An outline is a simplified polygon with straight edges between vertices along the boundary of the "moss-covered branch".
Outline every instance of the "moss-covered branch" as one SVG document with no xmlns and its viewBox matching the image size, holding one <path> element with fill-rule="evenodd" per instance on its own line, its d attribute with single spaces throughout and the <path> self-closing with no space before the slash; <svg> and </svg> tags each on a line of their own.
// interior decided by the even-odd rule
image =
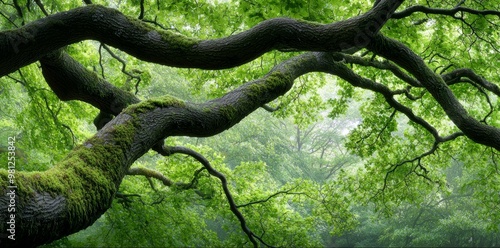
<svg viewBox="0 0 500 248">
<path fill-rule="evenodd" d="M 319 60 L 318 54 L 308 53 L 289 60 L 277 66 L 269 73 L 261 79 L 247 83 L 220 98 L 203 103 L 190 103 L 167 96 L 138 103 L 130 106 L 105 126 L 94 136 L 68 154 L 66 158 L 48 171 L 38 172 L 16 172 L 14 181 L 16 210 L 15 214 L 16 242 L 12 243 L 5 237 L 1 237 L 2 245 L 28 247 L 47 243 L 78 231 L 90 225 L 108 209 L 121 181 L 128 171 L 131 164 L 164 138 L 177 135 L 198 136 L 198 137 L 215 135 L 231 127 L 264 104 L 286 93 L 291 87 L 295 78 L 311 71 L 316 71 L 324 66 Z M 0 206 L 8 206 L 10 199 L 9 171 L 0 170 Z M 0 211 L 0 228 L 6 230 L 10 216 L 8 212 Z"/>
<path fill-rule="evenodd" d="M 377 33 L 397 7 L 401 4 L 402 0 L 385 0 L 363 15 L 343 21 L 324 25 L 314 24 L 283 18 L 267 20 L 244 32 L 224 38 L 211 40 L 199 40 L 186 37 L 170 31 L 158 30 L 139 20 L 125 16 L 117 10 L 96 5 L 91 5 L 52 15 L 28 24 L 18 29 L 0 32 L 0 77 L 38 60 L 49 53 L 62 47 L 79 41 L 91 39 L 100 41 L 120 49 L 140 59 L 160 64 L 181 67 L 213 69 L 233 67 L 248 62 L 273 49 L 290 49 L 320 51 L 337 51 L 354 47 L 362 47 L 366 45 L 373 35 Z"/>
</svg>

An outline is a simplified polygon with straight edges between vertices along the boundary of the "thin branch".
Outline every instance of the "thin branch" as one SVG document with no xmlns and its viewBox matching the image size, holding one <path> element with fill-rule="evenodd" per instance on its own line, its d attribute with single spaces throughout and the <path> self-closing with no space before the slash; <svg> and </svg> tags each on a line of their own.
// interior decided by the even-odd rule
<svg viewBox="0 0 500 248">
<path fill-rule="evenodd" d="M 23 15 L 21 8 L 18 3 L 18 0 L 14 0 L 13 2 L 15 10 L 16 8 L 17 13 L 22 20 L 22 25 L 26 24 L 25 23 Z"/>
<path fill-rule="evenodd" d="M 256 204 L 258 204 L 266 202 L 275 197 L 282 194 L 293 195 L 304 195 L 304 193 L 298 192 L 289 192 L 293 190 L 298 187 L 297 186 L 288 190 L 283 191 L 279 191 L 269 196 L 265 199 L 255 201 L 239 205 L 237 205 L 237 208 L 241 208 Z"/>
<path fill-rule="evenodd" d="M 17 24 L 13 21 L 7 16 L 2 12 L 0 12 L 0 15 L 3 17 L 9 22 L 16 28 L 18 28 Z"/>
<path fill-rule="evenodd" d="M 7 75 L 7 77 L 20 84 L 24 86 L 26 86 L 26 82 L 13 77 L 11 75 Z"/>
<path fill-rule="evenodd" d="M 252 243 L 254 247 L 258 247 L 258 244 L 254 238 L 256 235 L 250 230 L 246 224 L 246 220 L 239 210 L 229 189 L 228 185 L 227 180 L 224 175 L 211 166 L 210 162 L 202 155 L 195 151 L 189 148 L 176 146 L 172 147 L 168 147 L 162 146 L 162 150 L 160 154 L 166 156 L 178 153 L 188 155 L 192 157 L 202 164 L 207 170 L 210 174 L 216 177 L 221 181 L 222 187 L 227 199 L 230 206 L 230 209 L 239 221 L 243 230 L 247 235 L 249 239 Z"/>
<path fill-rule="evenodd" d="M 141 0 L 140 3 L 140 13 L 138 19 L 141 20 L 144 18 L 144 0 Z"/>
<path fill-rule="evenodd" d="M 434 127 L 422 118 L 414 114 L 413 110 L 397 101 L 394 97 L 394 91 L 391 91 L 387 86 L 382 84 L 363 77 L 355 73 L 352 69 L 348 68 L 345 64 L 341 62 L 337 62 L 335 58 L 326 58 L 334 61 L 330 61 L 330 66 L 326 72 L 340 77 L 345 80 L 353 86 L 361 88 L 366 89 L 379 93 L 383 95 L 387 103 L 396 110 L 404 114 L 412 121 L 426 129 L 430 133 L 433 135 L 436 140 L 440 140 L 441 138 L 438 132 L 435 127 Z M 322 55 L 327 56 L 326 53 Z M 335 54 L 330 56 L 335 56 Z"/>
<path fill-rule="evenodd" d="M 156 15 L 154 20 L 152 20 L 142 19 L 143 22 L 150 23 L 154 24 L 154 25 L 159 27 L 160 28 L 164 30 L 174 30 L 180 33 L 180 31 L 178 29 L 174 28 L 167 28 L 161 24 L 162 23 L 157 22 L 157 17 Z"/>
<path fill-rule="evenodd" d="M 421 164 L 421 160 L 426 157 L 432 155 L 438 149 L 440 144 L 446 142 L 453 140 L 459 137 L 465 135 L 461 132 L 457 132 L 440 140 L 435 140 L 431 149 L 413 158 L 402 161 L 396 164 L 391 165 L 390 170 L 386 174 L 384 178 L 384 183 L 381 189 L 379 189 L 379 192 L 383 192 L 386 188 L 388 179 L 390 174 L 396 172 L 397 168 L 405 164 L 417 162 L 417 166 L 411 171 L 417 175 L 422 177 L 431 182 L 435 182 L 427 176 L 428 170 Z M 416 167 L 422 169 L 426 174 L 422 174 L 415 171 Z"/>
<path fill-rule="evenodd" d="M 144 176 L 148 178 L 154 178 L 160 181 L 166 186 L 171 186 L 175 183 L 172 180 L 164 176 L 161 172 L 154 170 L 142 167 L 133 167 L 128 170 L 127 175 L 140 175 Z"/>
<path fill-rule="evenodd" d="M 494 111 L 494 107 L 490 98 L 486 91 L 480 86 L 478 85 L 473 81 L 469 79 L 461 79 L 459 82 L 467 83 L 473 86 L 482 94 L 483 94 L 488 104 L 490 109 L 489 111 L 481 121 L 482 122 L 486 124 L 487 124 L 487 118 L 492 115 Z"/>
<path fill-rule="evenodd" d="M 401 70 L 401 69 L 392 63 L 388 61 L 381 62 L 374 60 L 352 55 L 347 54 L 343 53 L 337 53 L 346 63 L 362 65 L 363 66 L 370 66 L 378 69 L 387 70 L 391 71 L 395 76 L 412 86 L 417 87 L 422 87 L 420 82 Z"/>
<path fill-rule="evenodd" d="M 269 112 L 274 112 L 280 109 L 280 106 L 274 107 L 269 106 L 271 105 L 266 104 L 262 106 L 262 108 Z"/>
<path fill-rule="evenodd" d="M 103 44 L 100 45 L 114 58 L 119 61 L 122 65 L 122 70 L 121 68 L 122 73 L 126 74 L 129 78 L 132 78 L 136 80 L 135 89 L 136 89 L 135 94 L 139 93 L 138 92 L 138 86 L 141 80 L 141 77 L 136 75 L 134 75 L 127 71 L 126 68 L 127 63 L 126 61 L 122 59 L 114 53 L 111 50 L 107 45 Z M 142 72 L 138 70 L 133 70 L 136 71 L 139 73 L 143 73 Z"/>
<path fill-rule="evenodd" d="M 46 11 L 44 6 L 41 2 L 40 0 L 35 0 L 35 2 L 37 5 L 41 10 L 44 14 L 45 16 L 49 16 L 48 12 Z"/>
<path fill-rule="evenodd" d="M 106 79 L 104 71 L 103 58 L 102 51 L 103 45 L 102 43 L 99 47 L 98 51 L 99 53 L 99 63 L 101 70 L 101 75 L 103 79 Z"/>
<path fill-rule="evenodd" d="M 130 197 L 138 197 L 139 201 L 143 204 L 146 205 L 146 203 L 142 200 L 142 196 L 138 194 L 125 194 L 120 192 L 116 192 L 115 197 L 116 198 L 121 199 L 126 206 L 130 206 L 128 205 L 133 201 L 128 198 Z"/>
<path fill-rule="evenodd" d="M 415 6 L 412 6 L 402 11 L 394 13 L 390 19 L 399 19 L 407 17 L 417 12 L 421 12 L 427 14 L 432 14 L 445 15 L 454 17 L 459 12 L 464 12 L 472 14 L 481 15 L 495 15 L 500 17 L 500 11 L 492 10 L 477 10 L 465 7 L 460 6 L 450 9 L 431 8 L 424 6 L 419 5 Z"/>
</svg>

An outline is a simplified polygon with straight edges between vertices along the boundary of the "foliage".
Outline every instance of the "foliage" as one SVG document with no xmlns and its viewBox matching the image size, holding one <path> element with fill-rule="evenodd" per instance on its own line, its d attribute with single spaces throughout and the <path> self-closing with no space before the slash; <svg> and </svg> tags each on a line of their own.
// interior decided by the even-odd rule
<svg viewBox="0 0 500 248">
<path fill-rule="evenodd" d="M 500 219 L 500 173 L 498 167 L 498 151 L 477 144 L 462 136 L 433 150 L 435 139 L 429 132 L 389 105 L 383 95 L 357 88 L 339 78 L 320 74 L 308 74 L 298 79 L 290 92 L 269 104 L 277 109 L 273 114 L 260 109 L 227 132 L 211 138 L 170 137 L 166 144 L 187 146 L 206 156 L 212 165 L 228 178 L 231 191 L 250 229 L 269 244 L 283 247 L 357 246 L 498 246 Z M 92 227 L 46 246 L 55 247 L 165 246 L 170 247 L 201 246 L 228 247 L 249 245 L 229 207 L 218 180 L 201 170 L 195 188 L 185 189 L 136 176 L 127 176 L 119 188 L 122 196 L 115 199 L 112 206 Z M 99 111 L 81 102 L 61 102 L 47 85 L 36 63 L 0 79 L 0 141 L 16 135 L 20 169 L 28 171 L 49 169 L 74 147 L 95 132 L 92 121 Z M 141 1 L 146 8 L 143 19 L 152 26 L 199 39 L 212 39 L 240 32 L 271 18 L 283 16 L 314 22 L 329 23 L 358 15 L 372 7 L 365 1 L 287 0 L 209 1 L 95 0 L 94 3 L 116 8 L 128 16 L 139 16 Z M 106 48 L 96 41 L 83 41 L 64 49 L 78 61 L 118 87 L 136 94 L 141 99 L 169 95 L 193 102 L 200 102 L 220 96 L 246 82 L 260 78 L 277 64 L 299 53 L 276 51 L 270 52 L 251 62 L 236 68 L 213 71 L 169 68 L 141 61 L 113 48 Z M 407 18 L 391 20 L 382 30 L 385 35 L 396 38 L 421 56 L 431 69 L 444 74 L 456 68 L 470 68 L 491 82 L 500 83 L 498 68 L 500 37 L 494 26 L 498 24 L 498 16 L 477 15 L 461 13 L 455 17 L 417 13 Z M 500 126 L 497 96 L 464 83 L 449 86 L 472 116 L 492 125 Z M 407 91 L 419 99 L 415 101 L 399 95 L 394 98 L 432 125 L 444 136 L 458 131 L 427 90 L 415 87 Z M 192 158 L 180 155 L 165 157 L 150 152 L 133 165 L 159 171 L 174 182 L 190 182 L 201 165 Z M 15 28 L 45 16 L 31 1 L 18 1 L 24 14 L 21 18 L 11 5 L 2 5 L 0 23 L 2 30 Z M 356 73 L 394 89 L 405 89 L 407 85 L 389 72 L 377 68 L 350 64 Z M 44 1 L 45 7 L 51 14 L 81 6 L 81 1 Z M 434 8 L 451 9 L 458 3 L 450 1 L 414 1 L 405 1 L 401 9 L 414 5 L 430 5 Z M 469 1 L 467 7 L 477 9 L 500 9 L 495 1 Z M 385 62 L 367 51 L 365 56 L 374 56 L 370 61 Z M 0 153 L 0 161 L 7 161 L 7 153 Z M 124 64 L 115 57 L 125 60 L 127 74 L 122 72 Z"/>
</svg>

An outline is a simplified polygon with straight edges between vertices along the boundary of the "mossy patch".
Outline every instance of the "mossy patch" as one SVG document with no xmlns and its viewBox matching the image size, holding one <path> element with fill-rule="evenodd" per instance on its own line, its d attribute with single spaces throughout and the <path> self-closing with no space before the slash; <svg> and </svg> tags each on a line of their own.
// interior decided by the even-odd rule
<svg viewBox="0 0 500 248">
<path fill-rule="evenodd" d="M 126 16 L 127 20 L 131 23 L 136 27 L 142 29 L 142 33 L 147 34 L 151 38 L 158 38 L 167 43 L 170 48 L 175 49 L 189 49 L 191 48 L 200 42 L 200 40 L 195 38 L 185 36 L 179 33 L 168 30 L 163 30 L 157 29 L 148 24 L 141 21 L 135 18 Z"/>
<path fill-rule="evenodd" d="M 76 223 L 89 223 L 99 217 L 109 206 L 113 197 L 127 170 L 126 165 L 125 152 L 134 141 L 134 127 L 131 118 L 123 118 L 124 121 L 110 127 L 105 134 L 95 136 L 76 148 L 67 155 L 65 159 L 51 169 L 41 172 L 16 172 L 15 184 L 17 188 L 17 196 L 27 204 L 36 194 L 47 194 L 53 197 L 63 197 L 65 205 L 59 206 L 64 208 L 70 221 Z M 5 170 L 0 170 L 0 179 L 7 179 L 9 173 Z M 5 182 L 2 186 L 6 186 Z M 37 204 L 33 202 L 29 204 Z"/>
<path fill-rule="evenodd" d="M 184 35 L 167 30 L 161 30 L 159 31 L 158 31 L 162 38 L 162 40 L 168 43 L 170 47 L 174 48 L 187 49 L 191 48 L 200 42 L 198 39 L 193 38 L 185 36 Z"/>
<path fill-rule="evenodd" d="M 251 92 L 250 96 L 257 98 L 261 98 L 266 95 L 272 95 L 274 98 L 274 95 L 281 95 L 290 89 L 292 80 L 286 75 L 278 71 L 274 71 L 269 74 L 261 81 L 252 84 L 248 87 Z"/>
<path fill-rule="evenodd" d="M 182 108 L 186 107 L 186 103 L 184 101 L 168 95 L 164 95 L 166 96 L 163 96 L 151 99 L 135 104 L 131 105 L 124 110 L 124 113 L 130 114 L 130 115 L 134 116 L 140 113 L 144 113 L 152 110 L 157 108 L 178 107 Z"/>
</svg>

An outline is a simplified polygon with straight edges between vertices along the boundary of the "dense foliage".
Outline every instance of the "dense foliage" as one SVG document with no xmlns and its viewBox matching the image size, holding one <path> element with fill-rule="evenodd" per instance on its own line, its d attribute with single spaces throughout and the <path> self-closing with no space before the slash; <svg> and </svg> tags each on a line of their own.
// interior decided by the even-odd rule
<svg viewBox="0 0 500 248">
<path fill-rule="evenodd" d="M 494 148 L 479 144 L 465 136 L 425 87 L 416 87 L 407 82 L 415 79 L 411 73 L 367 49 L 362 49 L 352 54 L 343 54 L 342 61 L 353 72 L 399 93 L 392 96 L 395 100 L 434 129 L 439 137 L 453 137 L 441 141 L 423 125 L 389 102 L 383 94 L 333 75 L 322 73 L 309 73 L 297 79 L 290 91 L 267 106 L 256 111 L 230 129 L 216 136 L 203 138 L 169 137 L 164 143 L 174 146 L 185 146 L 202 154 L 215 168 L 226 176 L 233 197 L 252 232 L 268 245 L 285 247 L 352 246 L 500 246 L 500 189 L 499 152 Z M 230 208 L 219 180 L 208 173 L 196 159 L 185 155 L 162 156 L 151 150 L 131 167 L 155 170 L 174 183 L 170 185 L 152 177 L 130 175 L 125 177 L 110 209 L 90 227 L 46 246 L 124 247 L 251 246 Z M 380 32 L 403 43 L 424 60 L 431 70 L 444 77 L 462 68 L 468 68 L 489 84 L 480 84 L 473 77 L 447 81 L 453 93 L 472 117 L 487 125 L 500 128 L 498 95 L 500 48 L 500 11 L 480 12 L 500 9 L 499 1 L 404 1 Z M 0 78 L 0 161 L 7 161 L 6 137 L 16 136 L 17 171 L 45 171 L 63 159 L 67 153 L 97 132 L 92 121 L 100 110 L 81 101 L 61 101 L 47 84 L 36 62 Z M 374 6 L 366 1 L 289 0 L 285 1 L 271 0 L 222 1 L 92 0 L 93 4 L 115 8 L 124 14 L 141 20 L 151 26 L 199 39 L 215 39 L 242 32 L 266 20 L 283 16 L 315 23 L 331 23 L 360 15 Z M 295 50 L 271 51 L 244 65 L 222 70 L 178 69 L 142 61 L 119 50 L 89 39 L 64 47 L 65 51 L 87 69 L 141 100 L 167 95 L 192 102 L 202 102 L 219 97 L 245 83 L 262 77 L 278 64 L 301 53 Z M 82 1 L 45 1 L 15 0 L 0 2 L 0 30 L 15 29 L 51 14 L 83 6 Z M 413 6 L 423 6 L 422 11 L 404 15 Z"/>
</svg>

